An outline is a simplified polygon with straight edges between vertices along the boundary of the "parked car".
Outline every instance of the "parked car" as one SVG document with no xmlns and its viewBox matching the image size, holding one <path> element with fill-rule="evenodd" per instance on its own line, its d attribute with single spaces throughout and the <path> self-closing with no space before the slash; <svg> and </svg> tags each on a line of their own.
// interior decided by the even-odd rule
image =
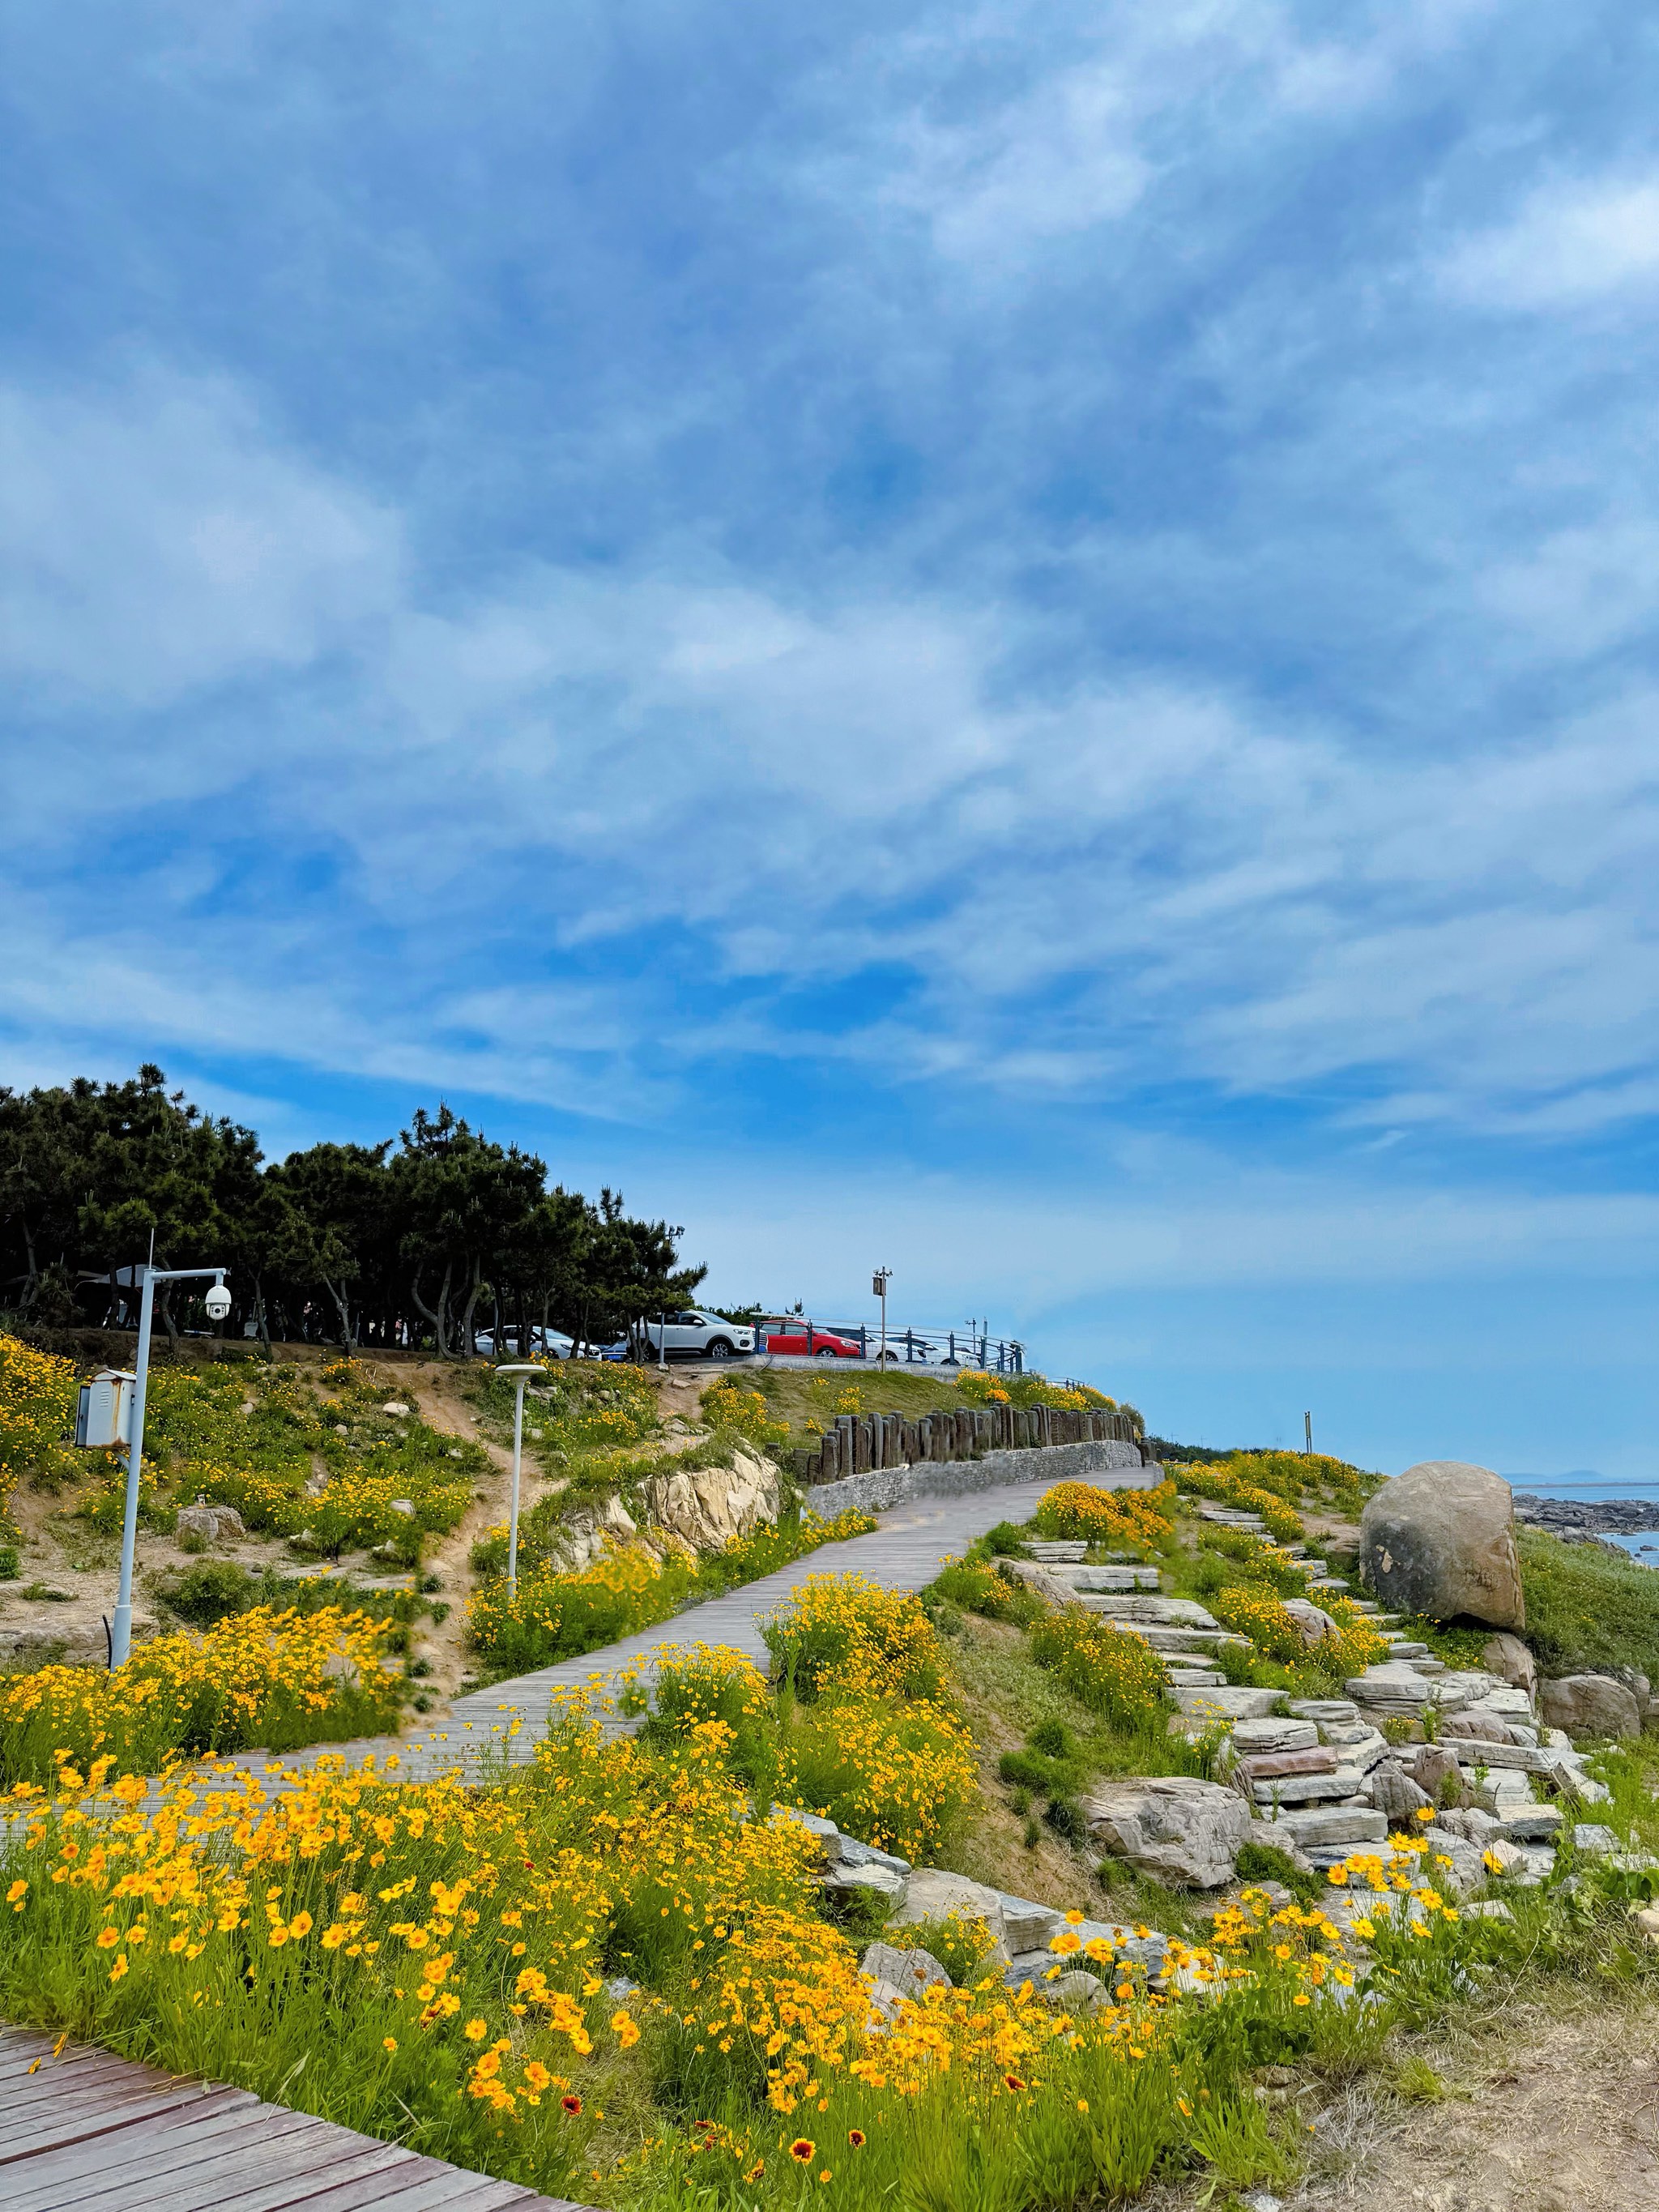
<svg viewBox="0 0 1659 2212">
<path fill-rule="evenodd" d="M 818 1328 L 806 1321 L 787 1322 L 765 1328 L 764 1348 L 770 1352 L 798 1356 L 859 1358 L 864 1357 L 864 1346 L 856 1340 Z"/>
<path fill-rule="evenodd" d="M 570 1337 L 555 1330 L 544 1331 L 538 1326 L 530 1328 L 528 1354 L 520 1355 L 517 1332 L 509 1329 L 502 1333 L 502 1358 L 514 1359 L 523 1356 L 532 1359 L 544 1358 L 567 1360 L 577 1355 L 574 1342 Z M 474 1340 L 477 1351 L 482 1357 L 496 1358 L 495 1333 L 487 1331 L 476 1334 Z"/>
<path fill-rule="evenodd" d="M 643 1357 L 654 1359 L 661 1351 L 670 1358 L 688 1358 L 720 1360 L 752 1353 L 757 1347 L 755 1329 L 747 1325 L 737 1324 L 697 1310 L 686 1310 L 667 1316 L 665 1322 L 652 1319 L 638 1324 L 634 1336 Z"/>
</svg>

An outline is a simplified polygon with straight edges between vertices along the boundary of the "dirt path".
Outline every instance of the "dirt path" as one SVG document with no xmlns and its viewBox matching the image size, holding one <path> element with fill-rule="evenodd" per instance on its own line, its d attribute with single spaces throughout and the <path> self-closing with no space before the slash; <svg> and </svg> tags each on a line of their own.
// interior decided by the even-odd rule
<svg viewBox="0 0 1659 2212">
<path fill-rule="evenodd" d="M 1615 1984 L 1601 1990 L 1563 1983 L 1534 2004 L 1512 2007 L 1449 2039 L 1419 2038 L 1411 2049 L 1439 2075 L 1445 2093 L 1439 2101 L 1405 2103 L 1373 2079 L 1323 2110 L 1310 2108 L 1317 2144 L 1310 2179 L 1285 2203 L 1304 2212 L 1652 2212 L 1659 2203 L 1659 2000 Z"/>
</svg>

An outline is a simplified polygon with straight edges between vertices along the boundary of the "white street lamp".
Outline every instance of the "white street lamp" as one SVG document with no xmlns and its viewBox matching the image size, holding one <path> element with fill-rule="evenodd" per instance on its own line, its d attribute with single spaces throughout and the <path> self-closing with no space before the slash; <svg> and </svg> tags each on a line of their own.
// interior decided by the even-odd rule
<svg viewBox="0 0 1659 2212">
<path fill-rule="evenodd" d="M 524 1398 L 527 1382 L 532 1376 L 544 1374 L 545 1369 L 535 1364 L 505 1364 L 494 1369 L 495 1376 L 513 1379 L 516 1385 L 509 1527 L 509 1544 L 507 1581 L 509 1605 L 516 1594 L 516 1569 L 519 1529 Z"/>
<path fill-rule="evenodd" d="M 231 1304 L 223 1267 L 164 1270 L 147 1265 L 141 1270 L 142 1301 L 131 1415 L 131 1434 L 125 1506 L 119 1583 L 110 1634 L 110 1663 L 112 1669 L 124 1665 L 130 1656 L 131 1632 L 131 1599 L 148 1370 L 153 1319 L 155 1285 L 158 1282 L 214 1277 L 214 1283 L 204 1297 L 208 1316 L 217 1323 L 229 1314 Z"/>
</svg>

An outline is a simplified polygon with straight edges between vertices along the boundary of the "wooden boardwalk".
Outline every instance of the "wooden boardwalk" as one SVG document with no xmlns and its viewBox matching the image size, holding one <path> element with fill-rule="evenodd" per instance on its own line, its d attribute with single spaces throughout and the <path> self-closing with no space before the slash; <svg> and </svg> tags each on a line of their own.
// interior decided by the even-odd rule
<svg viewBox="0 0 1659 2212">
<path fill-rule="evenodd" d="M 249 2092 L 172 2076 L 94 2048 L 66 2044 L 56 2057 L 57 2038 L 0 2026 L 0 2203 L 7 2212 L 584 2212 L 582 2209 L 263 2101 Z"/>
</svg>

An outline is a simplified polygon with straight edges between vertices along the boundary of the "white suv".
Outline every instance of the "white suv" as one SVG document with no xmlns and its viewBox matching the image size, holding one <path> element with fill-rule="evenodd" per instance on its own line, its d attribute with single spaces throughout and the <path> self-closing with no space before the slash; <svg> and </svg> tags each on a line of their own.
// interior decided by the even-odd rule
<svg viewBox="0 0 1659 2212">
<path fill-rule="evenodd" d="M 755 1329 L 695 1310 L 686 1310 L 668 1316 L 665 1322 L 653 1320 L 639 1323 L 638 1333 L 652 1357 L 664 1352 L 668 1358 L 697 1358 L 717 1361 L 753 1353 L 756 1348 Z"/>
</svg>

